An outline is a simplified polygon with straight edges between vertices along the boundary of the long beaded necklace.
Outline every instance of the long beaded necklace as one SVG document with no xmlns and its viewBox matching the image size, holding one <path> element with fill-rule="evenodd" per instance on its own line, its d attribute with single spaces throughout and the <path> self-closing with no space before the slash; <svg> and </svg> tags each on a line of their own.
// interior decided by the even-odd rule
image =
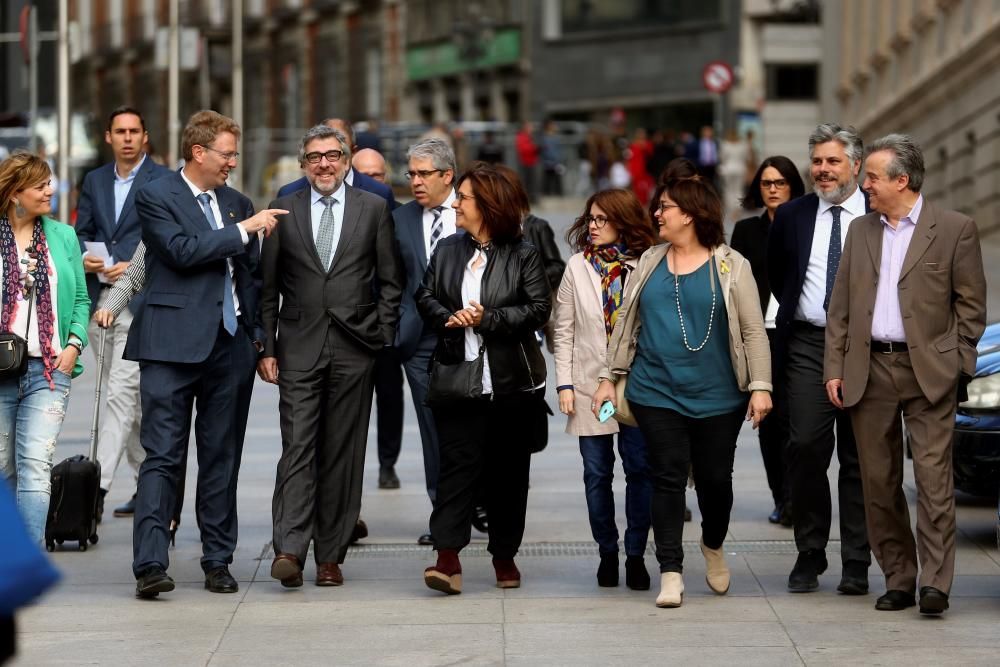
<svg viewBox="0 0 1000 667">
<path fill-rule="evenodd" d="M 710 337 L 713 323 L 717 295 L 714 277 L 714 271 L 710 265 L 709 269 L 711 289 L 712 293 L 712 303 L 708 322 L 708 326 L 706 334 L 701 344 L 696 347 L 691 347 L 688 340 L 681 306 L 678 273 L 676 270 L 676 253 L 674 253 L 675 257 L 675 269 L 673 273 L 675 288 L 675 301 L 682 334 L 683 343 L 686 349 L 690 352 L 698 352 L 706 345 Z M 709 260 L 711 262 L 711 254 Z"/>
</svg>

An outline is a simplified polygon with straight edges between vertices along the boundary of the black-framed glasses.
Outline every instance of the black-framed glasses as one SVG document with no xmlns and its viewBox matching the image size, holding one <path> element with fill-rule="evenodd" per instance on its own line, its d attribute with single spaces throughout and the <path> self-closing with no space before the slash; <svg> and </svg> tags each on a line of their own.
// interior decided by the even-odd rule
<svg viewBox="0 0 1000 667">
<path fill-rule="evenodd" d="M 762 179 L 760 182 L 761 189 L 766 190 L 770 190 L 772 187 L 781 190 L 785 189 L 790 185 L 786 179 L 780 179 L 768 180 Z"/>
<path fill-rule="evenodd" d="M 311 164 L 318 164 L 325 157 L 328 162 L 332 163 L 340 161 L 344 155 L 344 152 L 335 149 L 324 152 L 311 152 L 304 155 L 305 161 Z"/>
<path fill-rule="evenodd" d="M 213 152 L 217 154 L 221 157 L 227 162 L 231 161 L 240 157 L 240 153 L 235 151 L 233 152 L 226 152 L 220 151 L 210 146 L 206 145 L 200 145 L 205 149 Z"/>
<path fill-rule="evenodd" d="M 460 203 L 467 200 L 473 200 L 477 199 L 474 196 L 462 193 L 463 192 L 456 192 L 455 197 L 456 201 Z"/>
<path fill-rule="evenodd" d="M 604 228 L 610 220 L 610 219 L 602 215 L 593 216 L 595 215 L 585 215 L 580 218 L 587 225 L 593 224 L 598 229 Z"/>
<path fill-rule="evenodd" d="M 411 181 L 418 176 L 424 181 L 434 174 L 443 174 L 445 170 L 437 169 L 432 169 L 430 170 L 424 170 L 408 171 L 403 174 L 406 179 Z"/>
</svg>

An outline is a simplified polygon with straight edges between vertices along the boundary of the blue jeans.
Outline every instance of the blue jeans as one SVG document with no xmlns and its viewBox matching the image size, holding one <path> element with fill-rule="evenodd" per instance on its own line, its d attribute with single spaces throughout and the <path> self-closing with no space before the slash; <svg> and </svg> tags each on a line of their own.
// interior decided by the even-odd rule
<svg viewBox="0 0 1000 667">
<path fill-rule="evenodd" d="M 615 508 L 612 484 L 614 473 L 614 434 L 593 436 L 580 436 L 579 441 L 584 468 L 584 480 L 589 517 L 592 533 L 601 553 L 613 553 L 618 551 L 619 532 L 615 520 Z M 627 526 L 624 540 L 626 556 L 641 556 L 645 550 L 651 523 L 651 504 L 652 488 L 649 472 L 646 443 L 639 429 L 619 424 L 618 449 L 626 479 L 626 518 Z"/>
<path fill-rule="evenodd" d="M 55 389 L 51 389 L 44 375 L 44 365 L 40 359 L 30 358 L 25 375 L 19 378 L 0 381 L 0 472 L 16 492 L 17 503 L 31 539 L 37 543 L 43 542 L 50 495 L 52 462 L 57 438 L 61 429 L 69 396 L 71 380 L 70 376 L 57 370 L 51 371 Z"/>
</svg>

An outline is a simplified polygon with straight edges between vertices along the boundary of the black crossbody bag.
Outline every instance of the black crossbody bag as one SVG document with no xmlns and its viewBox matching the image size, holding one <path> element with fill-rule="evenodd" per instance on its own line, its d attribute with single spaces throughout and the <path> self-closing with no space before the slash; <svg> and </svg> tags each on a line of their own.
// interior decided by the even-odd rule
<svg viewBox="0 0 1000 667">
<path fill-rule="evenodd" d="M 29 291 L 27 300 L 28 308 L 27 322 L 24 338 L 15 333 L 9 332 L 0 333 L 0 380 L 16 379 L 24 375 L 26 371 L 28 359 L 28 346 L 26 338 L 30 329 L 31 312 L 35 288 L 34 283 Z"/>
<path fill-rule="evenodd" d="M 452 364 L 443 364 L 434 359 L 425 404 L 429 407 L 445 407 L 456 401 L 481 398 L 483 394 L 482 377 L 483 379 L 485 341 L 480 346 L 478 357 L 471 361 L 462 361 Z"/>
</svg>

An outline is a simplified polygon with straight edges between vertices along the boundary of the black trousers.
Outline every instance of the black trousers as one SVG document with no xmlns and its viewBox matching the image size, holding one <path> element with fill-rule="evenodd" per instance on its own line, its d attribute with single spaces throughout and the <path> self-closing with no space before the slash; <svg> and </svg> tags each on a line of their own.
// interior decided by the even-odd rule
<svg viewBox="0 0 1000 667">
<path fill-rule="evenodd" d="M 335 325 L 329 325 L 326 342 L 315 366 L 305 371 L 279 369 L 279 415 L 282 438 L 282 453 L 278 463 L 272 504 L 274 553 L 292 554 L 305 562 L 311 540 L 314 544 L 314 555 L 317 563 L 343 563 L 360 512 L 364 463 L 373 394 L 375 355 Z"/>
<path fill-rule="evenodd" d="M 823 362 L 825 343 L 825 330 L 805 323 L 794 323 L 789 337 L 785 373 L 789 412 L 789 441 L 787 453 L 790 499 L 792 507 L 796 545 L 799 551 L 825 549 L 829 539 L 832 517 L 831 491 L 827 474 L 835 447 L 839 462 L 838 490 L 842 561 L 854 560 L 871 563 L 871 554 L 867 537 L 864 500 L 857 446 L 848 413 L 833 406 L 827 397 L 823 375 Z"/>
<path fill-rule="evenodd" d="M 140 469 L 133 528 L 134 574 L 138 577 L 150 566 L 168 567 L 168 525 L 175 511 L 178 480 L 183 474 L 191 427 L 192 410 L 196 408 L 195 436 L 198 461 L 197 506 L 203 551 L 201 566 L 206 571 L 231 563 L 237 540 L 237 485 L 257 355 L 249 337 L 241 327 L 232 337 L 220 329 L 215 345 L 205 361 L 193 364 L 140 361 L 140 391 L 142 408 L 141 441 L 147 455 Z"/>
<path fill-rule="evenodd" d="M 497 559 L 513 559 L 523 539 L 529 481 L 530 453 L 521 415 L 530 414 L 538 401 L 527 391 L 518 394 L 458 402 L 448 407 L 433 409 L 440 445 L 440 475 L 437 488 L 437 498 L 430 520 L 430 526 L 437 548 L 461 550 L 469 543 L 471 536 L 471 521 L 475 504 L 484 489 L 489 533 L 488 551 Z"/>
<path fill-rule="evenodd" d="M 781 507 L 787 503 L 789 493 L 786 455 L 789 435 L 787 393 L 783 382 L 775 381 L 772 393 L 772 411 L 760 424 L 758 428 L 760 447 L 768 485 L 772 495 L 775 507 Z M 775 329 L 768 329 L 767 332 L 771 348 L 772 359 L 775 358 Z M 776 373 L 771 376 L 777 378 Z"/>
<path fill-rule="evenodd" d="M 377 449 L 380 467 L 391 467 L 396 464 L 401 450 L 404 408 L 403 403 L 403 374 L 401 362 L 395 347 L 386 347 L 376 356 L 374 382 L 376 403 Z"/>
<path fill-rule="evenodd" d="M 706 546 L 713 549 L 721 547 L 727 534 L 733 501 L 732 474 L 737 438 L 746 414 L 745 408 L 732 412 L 706 418 L 692 418 L 669 409 L 630 404 L 647 444 L 648 460 L 653 489 L 652 498 L 652 524 L 657 557 L 661 572 L 683 572 L 683 554 L 682 542 L 685 506 L 685 492 L 690 468 L 693 474 L 699 507 L 702 517 L 702 539 Z"/>
</svg>

